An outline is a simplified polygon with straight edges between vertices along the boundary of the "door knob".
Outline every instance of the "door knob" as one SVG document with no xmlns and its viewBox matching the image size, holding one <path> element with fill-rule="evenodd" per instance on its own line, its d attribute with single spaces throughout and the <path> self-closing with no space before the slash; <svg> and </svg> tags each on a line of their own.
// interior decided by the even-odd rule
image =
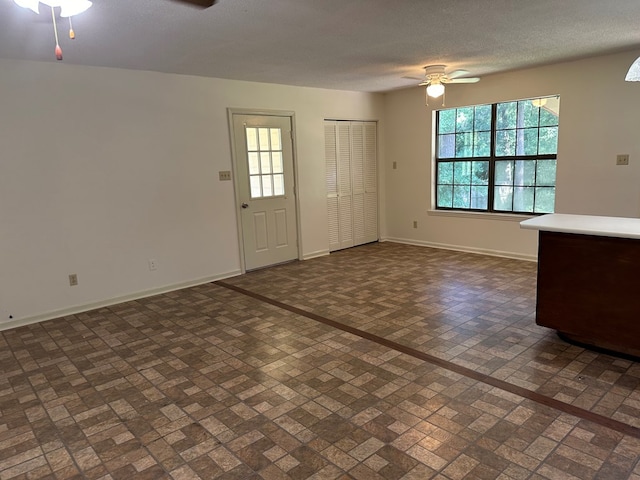
<svg viewBox="0 0 640 480">
<path fill-rule="evenodd" d="M 241 207 L 244 209 L 248 208 L 249 205 L 247 203 L 243 203 L 242 202 Z"/>
</svg>

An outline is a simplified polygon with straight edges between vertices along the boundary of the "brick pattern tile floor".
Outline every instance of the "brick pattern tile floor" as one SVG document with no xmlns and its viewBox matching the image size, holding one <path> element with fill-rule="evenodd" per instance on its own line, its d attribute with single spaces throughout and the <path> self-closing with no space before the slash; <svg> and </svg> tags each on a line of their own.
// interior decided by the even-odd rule
<svg viewBox="0 0 640 480">
<path fill-rule="evenodd" d="M 204 285 L 2 332 L 0 336 L 0 480 L 25 478 L 78 479 L 451 479 L 640 479 L 640 438 L 613 428 L 428 361 L 295 312 L 297 308 L 448 362 L 633 427 L 640 426 L 640 364 L 568 345 L 549 330 L 535 326 L 535 263 L 388 243 L 380 243 L 342 251 L 326 257 L 274 267 L 226 280 L 230 284 L 292 306 L 292 311 L 217 284 Z"/>
</svg>

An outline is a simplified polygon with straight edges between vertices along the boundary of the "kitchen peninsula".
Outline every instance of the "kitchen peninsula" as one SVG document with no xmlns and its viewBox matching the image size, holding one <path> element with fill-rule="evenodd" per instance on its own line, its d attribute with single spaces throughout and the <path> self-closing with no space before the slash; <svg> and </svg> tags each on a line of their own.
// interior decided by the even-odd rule
<svg viewBox="0 0 640 480">
<path fill-rule="evenodd" d="M 536 324 L 557 330 L 562 337 L 570 341 L 640 357 L 640 219 L 562 214 L 550 214 L 521 221 L 521 228 L 539 230 Z"/>
</svg>

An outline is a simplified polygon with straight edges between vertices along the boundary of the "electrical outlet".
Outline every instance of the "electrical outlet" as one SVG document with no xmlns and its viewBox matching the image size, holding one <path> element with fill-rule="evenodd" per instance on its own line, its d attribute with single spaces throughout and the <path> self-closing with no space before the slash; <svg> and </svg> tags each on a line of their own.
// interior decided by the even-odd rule
<svg viewBox="0 0 640 480">
<path fill-rule="evenodd" d="M 616 158 L 616 165 L 629 165 L 629 155 L 627 154 L 618 154 Z"/>
<path fill-rule="evenodd" d="M 418 224 L 417 220 L 414 220 L 413 223 L 413 228 L 416 229 L 418 228 Z"/>
<path fill-rule="evenodd" d="M 392 167 L 393 169 L 397 169 L 397 163 L 395 160 L 392 165 Z"/>
<path fill-rule="evenodd" d="M 157 270 L 158 266 L 157 260 L 155 259 L 149 259 L 148 262 L 148 266 L 150 271 L 154 271 Z"/>
<path fill-rule="evenodd" d="M 219 171 L 219 180 L 222 181 L 230 181 L 231 179 L 231 171 Z"/>
<path fill-rule="evenodd" d="M 72 286 L 77 286 L 78 284 L 78 279 L 77 274 L 69 274 L 68 279 L 69 277 L 69 285 Z"/>
</svg>

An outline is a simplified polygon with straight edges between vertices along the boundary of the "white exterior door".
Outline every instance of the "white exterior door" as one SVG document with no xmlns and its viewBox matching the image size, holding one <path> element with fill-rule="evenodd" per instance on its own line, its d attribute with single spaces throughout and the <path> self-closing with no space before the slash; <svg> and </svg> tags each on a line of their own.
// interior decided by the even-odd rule
<svg viewBox="0 0 640 480">
<path fill-rule="evenodd" d="M 234 139 L 236 155 L 236 185 L 238 190 L 245 269 L 249 270 L 298 259 L 296 201 L 295 196 L 291 117 L 278 116 L 233 114 Z"/>
</svg>

